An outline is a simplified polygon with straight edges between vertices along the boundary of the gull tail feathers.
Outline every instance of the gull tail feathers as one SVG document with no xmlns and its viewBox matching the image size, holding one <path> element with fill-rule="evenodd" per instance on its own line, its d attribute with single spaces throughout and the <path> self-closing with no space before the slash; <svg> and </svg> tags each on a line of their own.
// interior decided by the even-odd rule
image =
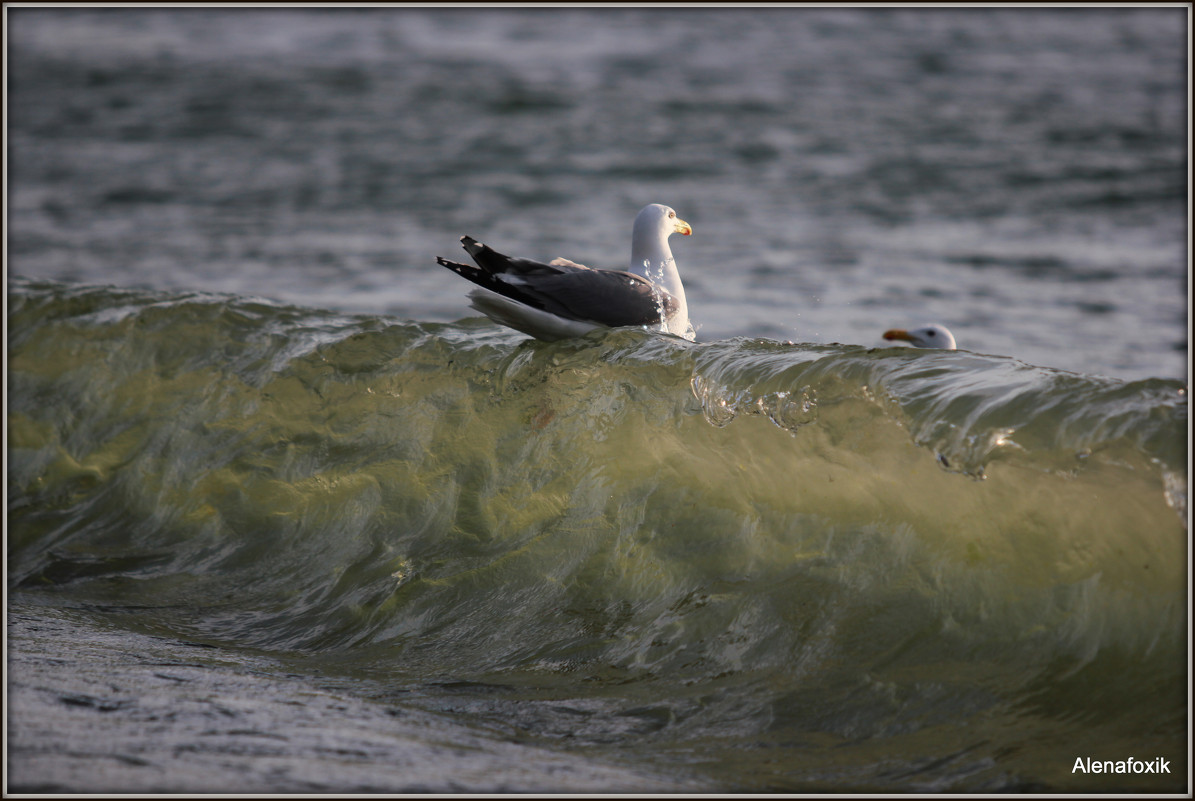
<svg viewBox="0 0 1195 801">
<path fill-rule="evenodd" d="M 447 268 L 461 276 L 469 280 L 482 286 L 489 286 L 493 284 L 495 280 L 490 273 L 476 266 L 453 261 L 437 256 L 436 259 L 437 263 Z"/>
</svg>

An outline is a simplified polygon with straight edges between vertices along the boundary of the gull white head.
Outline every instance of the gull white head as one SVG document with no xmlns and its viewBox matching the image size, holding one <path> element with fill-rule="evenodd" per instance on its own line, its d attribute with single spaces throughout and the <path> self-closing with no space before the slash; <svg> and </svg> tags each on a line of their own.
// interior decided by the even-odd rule
<svg viewBox="0 0 1195 801">
<path fill-rule="evenodd" d="M 934 324 L 910 330 L 902 329 L 891 329 L 882 334 L 885 340 L 895 340 L 906 341 L 916 347 L 923 348 L 931 348 L 952 350 L 956 349 L 956 342 L 951 332 L 943 326 Z"/>
<path fill-rule="evenodd" d="M 668 244 L 668 237 L 674 233 L 691 236 L 692 228 L 688 223 L 678 217 L 673 208 L 660 204 L 649 204 L 638 213 L 633 224 L 631 257 L 629 271 L 657 284 L 677 299 L 680 308 L 668 321 L 668 332 L 687 338 L 692 338 L 692 331 L 687 312 L 687 304 L 683 287 L 675 261 Z"/>
</svg>

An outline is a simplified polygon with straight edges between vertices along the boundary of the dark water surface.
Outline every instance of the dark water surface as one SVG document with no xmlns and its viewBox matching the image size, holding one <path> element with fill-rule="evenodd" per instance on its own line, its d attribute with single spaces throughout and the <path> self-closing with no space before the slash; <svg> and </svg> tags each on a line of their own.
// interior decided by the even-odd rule
<svg viewBox="0 0 1195 801">
<path fill-rule="evenodd" d="M 616 268 L 627 265 L 630 220 L 649 201 L 672 205 L 696 232 L 675 247 L 700 339 L 752 336 L 879 346 L 885 329 L 941 321 L 965 348 L 1042 365 L 1125 378 L 1187 377 L 1187 18 L 1185 9 L 770 10 L 686 9 L 18 10 L 10 11 L 9 272 L 34 277 L 256 295 L 306 305 L 442 322 L 469 315 L 459 281 L 434 264 L 434 255 L 458 256 L 458 236 L 468 233 L 508 252 Z"/>
<path fill-rule="evenodd" d="M 813 10 L 725 9 L 10 10 L 7 455 L 9 790 L 98 792 L 1188 792 L 1188 576 L 1186 9 Z M 625 329 L 541 344 L 466 314 L 463 282 L 433 263 L 468 232 L 514 253 L 621 267 L 634 211 L 652 200 L 672 204 L 695 230 L 675 247 L 699 341 Z M 933 320 L 951 326 L 965 351 L 883 348 L 882 330 Z M 1166 759 L 1170 773 L 1085 774 L 1074 763 Z"/>
</svg>

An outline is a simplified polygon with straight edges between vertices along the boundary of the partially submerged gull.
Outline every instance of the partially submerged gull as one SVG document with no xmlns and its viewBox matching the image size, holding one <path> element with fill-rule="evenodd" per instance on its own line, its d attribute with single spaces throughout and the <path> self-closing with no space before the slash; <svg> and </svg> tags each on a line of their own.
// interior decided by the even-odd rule
<svg viewBox="0 0 1195 801">
<path fill-rule="evenodd" d="M 943 326 L 934 324 L 910 330 L 902 329 L 891 329 L 882 334 L 885 340 L 895 340 L 906 341 L 919 348 L 956 349 L 956 342 L 951 332 Z"/>
<path fill-rule="evenodd" d="M 462 245 L 476 263 L 476 267 L 437 257 L 437 262 L 479 286 L 469 293 L 470 305 L 494 321 L 542 340 L 552 341 L 579 336 L 597 328 L 625 326 L 650 327 L 693 340 L 684 290 L 667 238 L 673 233 L 691 235 L 691 225 L 678 218 L 673 209 L 656 203 L 643 208 L 635 218 L 632 235 L 630 268 L 626 271 L 593 269 L 559 257 L 548 263 L 506 256 L 468 236 L 461 237 Z"/>
</svg>

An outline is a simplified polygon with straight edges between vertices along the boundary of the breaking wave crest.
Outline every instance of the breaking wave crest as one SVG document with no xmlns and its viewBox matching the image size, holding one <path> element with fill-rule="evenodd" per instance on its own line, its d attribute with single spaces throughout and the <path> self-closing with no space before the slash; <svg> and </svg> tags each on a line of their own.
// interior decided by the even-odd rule
<svg viewBox="0 0 1195 801">
<path fill-rule="evenodd" d="M 460 701 L 458 711 L 587 748 L 705 749 L 707 768 L 758 758 L 761 787 L 783 787 L 764 757 L 728 756 L 710 743 L 804 742 L 790 757 L 837 787 L 1015 789 L 1030 771 L 1002 763 L 1001 751 L 1029 736 L 1047 751 L 1096 726 L 1127 743 L 1180 742 L 1185 731 L 1187 388 L 1175 380 L 1123 381 L 1051 370 L 984 354 L 737 340 L 701 343 L 623 328 L 561 343 L 537 343 L 475 319 L 447 325 L 352 317 L 243 298 L 120 290 L 14 279 L 9 284 L 9 591 L 117 615 L 124 625 L 232 647 L 264 649 L 430 698 L 457 681 L 503 689 Z M 956 739 L 965 724 L 972 738 L 949 769 L 925 768 L 915 781 L 886 778 L 870 748 L 916 752 Z M 851 744 L 850 782 L 829 776 L 818 747 Z M 1056 775 L 1034 776 L 1064 787 L 1071 764 L 1060 757 Z M 561 713 L 562 697 L 584 713 Z"/>
</svg>

